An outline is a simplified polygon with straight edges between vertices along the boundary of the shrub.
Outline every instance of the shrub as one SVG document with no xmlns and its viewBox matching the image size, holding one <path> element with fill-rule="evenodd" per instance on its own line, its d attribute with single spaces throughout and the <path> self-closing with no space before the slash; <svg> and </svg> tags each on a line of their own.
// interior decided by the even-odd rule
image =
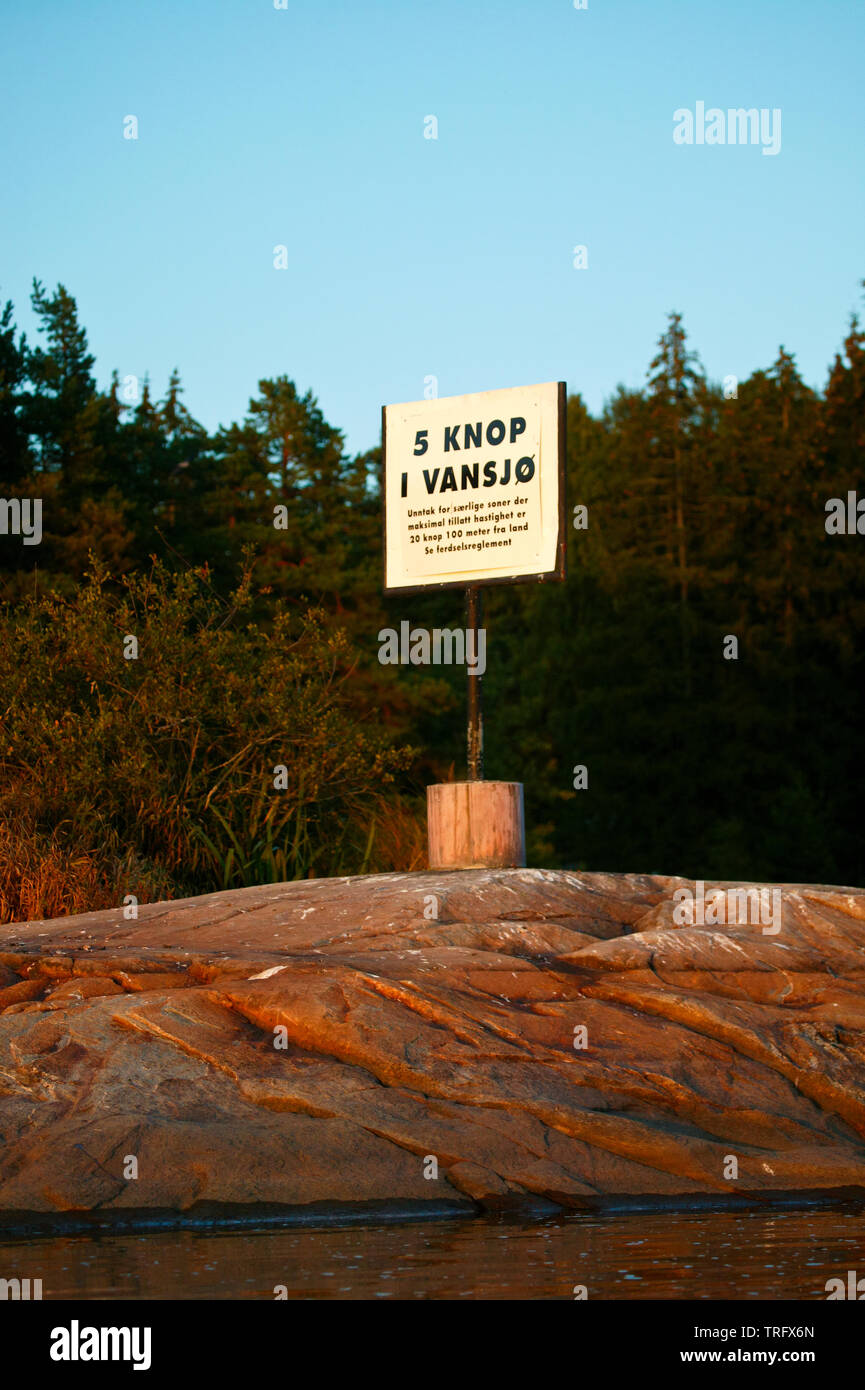
<svg viewBox="0 0 865 1390">
<path fill-rule="evenodd" d="M 423 855 L 419 813 L 398 785 L 415 756 L 411 748 L 392 746 L 351 677 L 357 660 L 347 637 L 320 609 L 295 610 L 277 602 L 268 629 L 250 620 L 251 574 L 248 564 L 228 604 L 214 593 L 205 569 L 175 574 L 155 560 L 149 571 L 126 576 L 119 587 L 96 561 L 84 584 L 71 595 L 41 592 L 0 607 L 0 910 L 3 920 L 114 905 L 130 892 L 140 900 L 316 875 L 417 867 Z"/>
</svg>

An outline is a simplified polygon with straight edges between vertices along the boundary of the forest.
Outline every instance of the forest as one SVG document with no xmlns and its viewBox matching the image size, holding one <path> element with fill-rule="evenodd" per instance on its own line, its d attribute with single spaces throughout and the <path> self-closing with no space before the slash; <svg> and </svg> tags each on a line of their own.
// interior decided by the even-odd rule
<svg viewBox="0 0 865 1390">
<path fill-rule="evenodd" d="M 102 390 L 74 296 L 33 283 L 38 342 L 27 342 L 7 301 L 0 325 L 0 709 L 0 921 L 15 921 L 300 877 L 424 867 L 426 783 L 465 776 L 465 671 L 380 663 L 378 633 L 384 628 L 462 626 L 459 591 L 382 597 L 380 448 L 353 455 L 312 394 L 286 373 L 259 382 L 244 419 L 208 432 L 187 409 L 176 370 L 160 395 L 117 376 Z M 641 387 L 620 386 L 596 417 L 574 391 L 567 406 L 568 573 L 566 583 L 503 585 L 486 591 L 485 775 L 524 782 L 530 865 L 740 880 L 857 884 L 863 881 L 860 778 L 863 761 L 863 536 L 827 522 L 839 500 L 865 496 L 865 335 L 853 313 L 820 391 L 804 384 L 790 350 L 744 380 L 709 381 L 678 314 L 670 312 Z M 28 544 L 9 522 L 16 501 L 41 500 L 40 542 Z"/>
</svg>

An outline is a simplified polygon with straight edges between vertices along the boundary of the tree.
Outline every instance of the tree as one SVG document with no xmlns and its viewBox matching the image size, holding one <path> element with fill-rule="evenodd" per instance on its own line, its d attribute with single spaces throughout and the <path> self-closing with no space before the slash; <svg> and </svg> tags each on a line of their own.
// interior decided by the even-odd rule
<svg viewBox="0 0 865 1390">
<path fill-rule="evenodd" d="M 65 492 L 71 497 L 80 497 L 86 490 L 98 487 L 101 479 L 88 464 L 90 460 L 89 437 L 81 428 L 83 414 L 97 394 L 92 370 L 95 360 L 88 350 L 86 331 L 79 323 L 76 302 L 61 283 L 50 297 L 40 282 L 34 279 L 31 302 L 47 344 L 47 349 L 37 346 L 27 356 L 27 374 L 32 385 L 28 423 L 29 432 L 38 439 L 39 470 L 62 472 Z"/>
<path fill-rule="evenodd" d="M 699 358 L 686 347 L 686 336 L 680 314 L 673 312 L 669 315 L 667 331 L 660 338 L 657 353 L 650 364 L 649 373 L 651 445 L 650 460 L 672 483 L 672 518 L 675 541 L 675 559 L 680 611 L 681 659 L 686 695 L 691 693 L 690 632 L 688 605 L 690 579 L 687 554 L 688 516 L 688 487 L 692 470 L 691 440 L 695 417 L 695 387 L 701 382 L 701 375 L 695 368 Z"/>
<path fill-rule="evenodd" d="M 0 482 L 5 488 L 25 486 L 32 472 L 34 459 L 30 450 L 24 413 L 26 406 L 27 344 L 23 334 L 16 340 L 17 329 L 13 319 L 14 307 L 11 301 L 7 301 L 0 315 Z"/>
</svg>

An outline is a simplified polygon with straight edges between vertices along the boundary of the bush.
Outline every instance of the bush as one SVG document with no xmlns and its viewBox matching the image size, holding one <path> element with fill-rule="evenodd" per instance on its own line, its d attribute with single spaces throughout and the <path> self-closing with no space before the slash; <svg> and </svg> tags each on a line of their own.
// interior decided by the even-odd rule
<svg viewBox="0 0 865 1390">
<path fill-rule="evenodd" d="M 416 867 L 422 862 L 423 838 L 419 810 L 397 785 L 415 756 L 411 748 L 391 746 L 351 677 L 357 660 L 346 635 L 319 610 L 297 611 L 276 603 L 268 630 L 248 619 L 252 589 L 248 565 L 228 604 L 211 589 L 206 569 L 175 574 L 155 560 L 149 572 L 127 576 L 119 589 L 98 562 L 75 594 L 39 593 L 0 607 L 0 915 L 6 921 L 119 904 L 127 893 L 142 900 L 300 877 Z"/>
</svg>

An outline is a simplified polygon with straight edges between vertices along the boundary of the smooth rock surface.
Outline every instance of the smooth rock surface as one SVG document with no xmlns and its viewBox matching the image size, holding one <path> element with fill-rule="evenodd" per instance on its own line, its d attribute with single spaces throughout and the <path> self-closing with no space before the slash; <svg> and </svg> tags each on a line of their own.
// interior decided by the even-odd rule
<svg viewBox="0 0 865 1390">
<path fill-rule="evenodd" d="M 677 926 L 672 915 L 675 878 L 513 869 L 303 881 L 143 906 L 134 922 L 113 911 L 0 928 L 0 1215 L 24 1227 L 42 1214 L 114 1214 L 303 1211 L 493 1210 L 546 1202 L 576 1209 L 628 1201 L 765 1200 L 793 1193 L 865 1193 L 865 891 L 801 886 L 784 888 L 782 930 L 769 936 L 758 926 Z M 573 1047 L 579 1027 L 587 1029 L 586 1048 Z"/>
</svg>

